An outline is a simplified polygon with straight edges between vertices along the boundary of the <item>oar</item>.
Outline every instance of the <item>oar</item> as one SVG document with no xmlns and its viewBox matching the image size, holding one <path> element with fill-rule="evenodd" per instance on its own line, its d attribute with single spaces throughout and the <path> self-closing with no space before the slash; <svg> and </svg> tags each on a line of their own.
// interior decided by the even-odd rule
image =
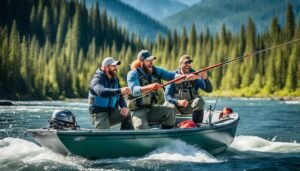
<svg viewBox="0 0 300 171">
<path fill-rule="evenodd" d="M 190 74 L 195 74 L 195 75 L 201 72 L 202 72 L 214 69 L 215 68 L 223 66 L 230 63 L 244 59 L 261 53 L 269 50 L 283 46 L 300 41 L 300 39 L 296 39 L 294 40 L 280 44 L 272 46 L 268 48 L 261 50 L 252 52 L 243 56 L 238 57 L 234 59 L 230 60 L 220 63 L 204 68 L 199 70 L 192 73 Z M 166 82 L 166 83 L 160 85 L 163 87 L 167 86 L 168 85 L 178 81 L 186 78 L 187 75 L 183 75 L 177 78 Z M 150 91 L 142 95 L 137 97 L 130 100 L 128 101 L 131 101 L 144 97 L 155 91 Z"/>
</svg>

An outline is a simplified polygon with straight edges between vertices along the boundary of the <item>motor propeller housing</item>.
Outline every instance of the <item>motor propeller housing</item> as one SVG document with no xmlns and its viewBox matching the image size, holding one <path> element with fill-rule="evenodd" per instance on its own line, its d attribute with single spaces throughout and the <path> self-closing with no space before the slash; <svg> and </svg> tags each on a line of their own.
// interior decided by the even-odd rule
<svg viewBox="0 0 300 171">
<path fill-rule="evenodd" d="M 54 110 L 54 112 L 53 112 L 50 120 L 49 121 L 49 126 L 50 128 L 59 129 L 74 129 L 79 128 L 79 126 L 76 121 L 75 116 L 71 111 L 67 110 Z"/>
</svg>

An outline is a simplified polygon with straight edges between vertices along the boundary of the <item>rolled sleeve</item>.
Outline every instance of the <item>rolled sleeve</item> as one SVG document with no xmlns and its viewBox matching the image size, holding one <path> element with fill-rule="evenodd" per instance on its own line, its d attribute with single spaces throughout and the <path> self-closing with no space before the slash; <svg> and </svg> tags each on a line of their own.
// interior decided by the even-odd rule
<svg viewBox="0 0 300 171">
<path fill-rule="evenodd" d="M 139 81 L 137 72 L 133 70 L 129 72 L 127 76 L 127 81 L 128 87 L 129 87 L 131 91 L 133 96 L 138 96 L 142 95 L 141 88 Z"/>
<path fill-rule="evenodd" d="M 175 97 L 174 99 L 175 88 L 175 84 L 173 83 L 168 85 L 167 85 L 165 89 L 165 100 L 176 105 L 178 104 L 178 101 Z"/>
<path fill-rule="evenodd" d="M 159 67 L 155 67 L 157 73 L 159 77 L 163 79 L 164 80 L 169 81 L 175 79 L 175 75 L 177 75 L 173 72 L 171 72 Z"/>
</svg>

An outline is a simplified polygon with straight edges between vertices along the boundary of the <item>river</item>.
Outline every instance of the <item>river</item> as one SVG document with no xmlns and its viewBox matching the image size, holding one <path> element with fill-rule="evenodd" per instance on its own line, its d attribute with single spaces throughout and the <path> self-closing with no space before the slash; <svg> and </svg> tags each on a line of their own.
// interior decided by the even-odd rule
<svg viewBox="0 0 300 171">
<path fill-rule="evenodd" d="M 144 156 L 127 158 L 107 159 L 89 160 L 74 155 L 64 156 L 53 152 L 40 146 L 35 142 L 30 134 L 26 133 L 27 129 L 46 127 L 54 109 L 68 109 L 75 113 L 78 124 L 84 128 L 92 128 L 87 108 L 86 100 L 70 101 L 15 101 L 16 106 L 0 106 L 0 170 L 112 170 L 300 170 L 300 101 L 282 101 L 266 99 L 238 98 L 219 98 L 216 109 L 221 109 L 225 106 L 231 107 L 234 111 L 239 113 L 241 119 L 238 126 L 235 139 L 227 151 L 221 154 L 214 156 L 203 150 L 179 141 L 174 141 L 172 144 L 159 148 Z M 209 104 L 214 105 L 216 98 L 205 98 L 207 109 Z"/>
</svg>

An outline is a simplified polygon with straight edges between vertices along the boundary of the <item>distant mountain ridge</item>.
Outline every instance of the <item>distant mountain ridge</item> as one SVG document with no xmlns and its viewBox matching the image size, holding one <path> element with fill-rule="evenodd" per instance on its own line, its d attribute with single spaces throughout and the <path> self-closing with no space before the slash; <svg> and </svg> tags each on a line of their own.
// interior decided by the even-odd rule
<svg viewBox="0 0 300 171">
<path fill-rule="evenodd" d="M 234 32 L 239 31 L 241 24 L 246 24 L 249 17 L 252 17 L 256 24 L 258 33 L 259 32 L 265 31 L 270 24 L 273 17 L 277 16 L 281 25 L 282 25 L 285 17 L 285 12 L 287 8 L 288 3 L 291 3 L 295 12 L 295 16 L 299 16 L 300 12 L 300 0 L 242 0 L 244 1 L 237 0 L 223 1 L 225 0 L 204 0 L 190 7 L 161 21 L 165 25 L 172 29 L 176 28 L 177 30 L 181 30 L 183 25 L 184 25 L 189 29 L 193 22 L 195 23 L 198 32 L 204 30 L 208 27 L 212 33 L 220 31 L 221 26 L 224 22 L 226 28 Z"/>
<path fill-rule="evenodd" d="M 178 12 L 188 8 L 188 5 L 185 4 L 176 0 L 120 0 L 123 2 L 148 15 L 157 20 L 160 20 Z"/>
<path fill-rule="evenodd" d="M 157 21 L 141 12 L 119 0 L 87 0 L 86 3 L 88 7 L 95 5 L 97 1 L 99 4 L 100 9 L 104 9 L 107 11 L 108 15 L 112 17 L 117 19 L 118 24 L 123 27 L 130 33 L 134 33 L 142 38 L 142 40 L 147 37 L 149 40 L 153 40 L 157 37 L 157 33 L 161 33 L 162 35 L 166 35 L 169 31 L 169 29 L 165 26 L 161 24 Z"/>
<path fill-rule="evenodd" d="M 189 6 L 191 6 L 197 3 L 201 2 L 201 0 L 175 0 L 177 1 L 185 4 Z"/>
</svg>

